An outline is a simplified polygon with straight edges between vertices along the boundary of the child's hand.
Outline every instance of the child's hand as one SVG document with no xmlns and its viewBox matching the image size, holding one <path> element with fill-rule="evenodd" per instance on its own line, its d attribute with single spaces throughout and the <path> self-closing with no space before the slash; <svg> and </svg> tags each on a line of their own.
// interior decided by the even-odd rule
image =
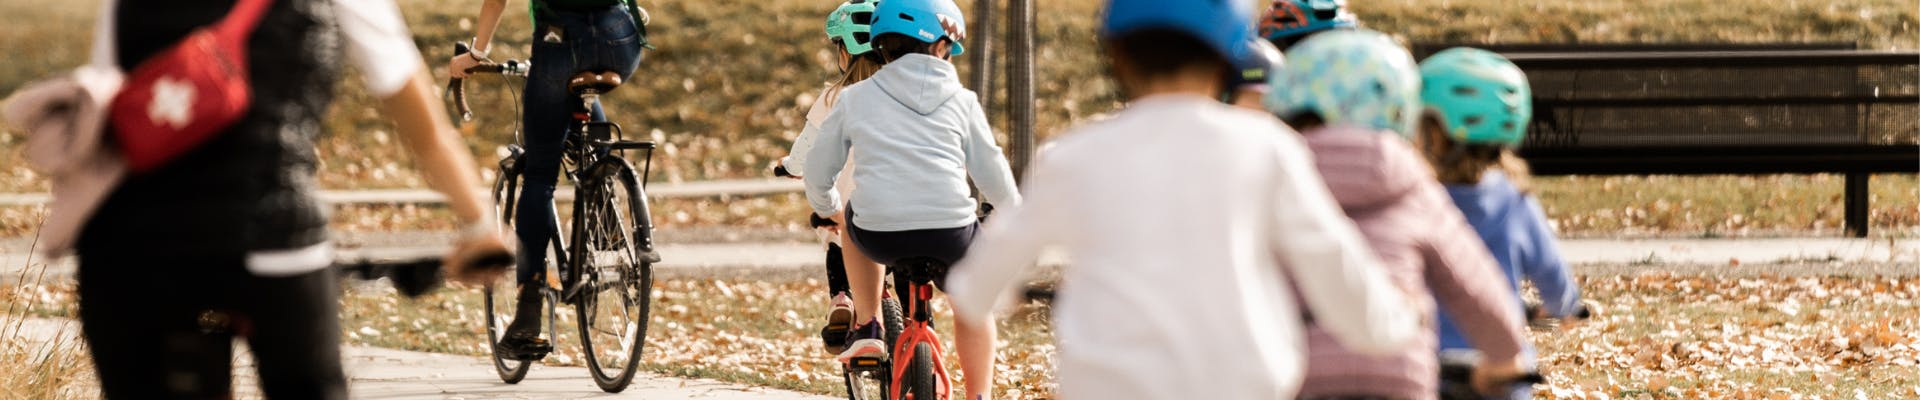
<svg viewBox="0 0 1920 400">
<path fill-rule="evenodd" d="M 809 223 L 812 227 L 826 230 L 837 235 L 841 233 L 841 225 L 844 223 L 842 215 L 845 213 L 837 213 L 829 217 L 822 217 L 817 214 L 809 214 Z"/>
<path fill-rule="evenodd" d="M 1504 397 L 1511 385 L 1521 382 L 1527 374 L 1518 359 L 1499 361 L 1483 360 L 1474 369 L 1471 384 L 1474 389 L 1483 395 L 1493 397 Z"/>
</svg>

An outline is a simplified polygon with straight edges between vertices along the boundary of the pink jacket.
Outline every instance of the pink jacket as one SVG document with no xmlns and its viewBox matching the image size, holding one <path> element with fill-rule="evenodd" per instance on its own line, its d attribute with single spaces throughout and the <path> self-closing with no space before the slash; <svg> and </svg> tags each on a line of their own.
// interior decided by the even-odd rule
<svg viewBox="0 0 1920 400">
<path fill-rule="evenodd" d="M 1395 283 L 1414 295 L 1432 294 L 1438 305 L 1457 317 L 1471 342 L 1491 360 L 1510 359 L 1521 351 L 1525 342 L 1520 312 L 1494 259 L 1449 199 L 1424 159 L 1403 138 L 1387 133 L 1336 127 L 1316 130 L 1305 135 L 1323 179 L 1346 214 L 1356 223 Z M 1316 326 L 1309 329 L 1309 366 L 1300 396 L 1371 395 L 1410 399 L 1430 399 L 1437 396 L 1437 338 L 1431 329 L 1409 343 L 1403 352 L 1389 357 L 1368 357 L 1346 350 L 1328 333 Z M 1435 323 L 1432 310 L 1418 310 L 1430 327 Z"/>
</svg>

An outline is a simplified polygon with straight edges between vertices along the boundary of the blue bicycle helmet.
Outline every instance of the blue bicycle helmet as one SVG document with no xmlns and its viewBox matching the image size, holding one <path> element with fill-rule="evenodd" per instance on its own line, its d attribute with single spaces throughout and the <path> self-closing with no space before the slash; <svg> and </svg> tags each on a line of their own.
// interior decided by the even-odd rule
<svg viewBox="0 0 1920 400">
<path fill-rule="evenodd" d="M 1277 74 L 1285 68 L 1285 58 L 1282 52 L 1272 43 L 1264 40 L 1256 39 L 1247 40 L 1248 52 L 1240 64 L 1236 65 L 1237 70 L 1230 81 L 1230 87 L 1236 87 L 1244 85 L 1267 85 L 1270 76 Z"/>
<path fill-rule="evenodd" d="M 828 15 L 824 31 L 832 41 L 843 46 L 847 53 L 857 56 L 872 50 L 871 35 L 871 24 L 873 13 L 876 9 L 877 0 L 850 0 L 843 3 Z"/>
<path fill-rule="evenodd" d="M 1269 91 L 1266 104 L 1269 110 L 1286 119 L 1306 113 L 1316 114 L 1328 125 L 1344 125 L 1375 130 L 1391 130 L 1408 139 L 1414 134 L 1420 112 L 1421 75 L 1410 54 L 1385 34 L 1365 29 L 1352 29 L 1326 32 L 1309 37 L 1286 52 L 1287 67 L 1269 81 L 1276 90 Z"/>
<path fill-rule="evenodd" d="M 1267 40 L 1279 43 L 1293 42 L 1299 37 L 1325 30 L 1337 28 L 1354 28 L 1358 26 L 1356 17 L 1346 8 L 1346 0 L 1273 0 L 1266 12 L 1258 22 L 1259 35 Z"/>
<path fill-rule="evenodd" d="M 952 41 L 950 56 L 959 56 L 965 51 L 961 43 L 965 38 L 966 30 L 964 16 L 959 7 L 951 0 L 886 0 L 875 9 L 871 29 L 874 37 L 891 33 L 906 35 L 925 43 L 934 43 L 943 38 Z"/>
<path fill-rule="evenodd" d="M 1249 52 L 1245 43 L 1252 35 L 1250 10 L 1241 1 L 1227 0 L 1112 0 L 1107 7 L 1100 35 L 1104 38 L 1114 38 L 1136 31 L 1150 29 L 1166 29 L 1185 33 L 1207 45 L 1233 65 L 1243 65 Z"/>
</svg>

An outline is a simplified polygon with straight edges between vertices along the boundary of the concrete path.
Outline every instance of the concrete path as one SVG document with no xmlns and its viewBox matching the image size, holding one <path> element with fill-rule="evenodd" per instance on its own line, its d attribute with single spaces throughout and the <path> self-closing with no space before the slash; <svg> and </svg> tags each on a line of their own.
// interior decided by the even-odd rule
<svg viewBox="0 0 1920 400">
<path fill-rule="evenodd" d="M 1735 260 L 1748 264 L 1789 263 L 1816 261 L 1895 263 L 1920 262 L 1920 239 L 1782 238 L 1754 239 L 1571 239 L 1562 241 L 1563 258 L 1574 264 L 1730 264 Z M 781 232 L 715 232 L 662 234 L 660 240 L 661 268 L 668 271 L 728 268 L 799 269 L 819 266 L 823 255 L 820 245 L 807 239 L 806 233 Z M 369 257 L 382 258 L 433 255 L 446 243 L 447 234 L 432 232 L 388 233 L 342 235 L 340 257 Z M 18 239 L 0 240 L 0 274 L 13 280 L 29 262 L 28 242 Z M 69 261 L 50 265 L 46 272 L 55 277 L 70 275 L 73 267 Z M 1042 265 L 1062 265 L 1069 261 L 1060 254 L 1048 253 L 1041 258 Z"/>
<path fill-rule="evenodd" d="M 387 400 L 496 399 L 574 399 L 597 398 L 754 400 L 823 400 L 831 397 L 726 383 L 713 380 L 666 377 L 643 373 L 621 394 L 607 394 L 595 387 L 584 367 L 535 366 L 523 382 L 511 386 L 501 382 L 487 359 L 472 357 L 346 345 L 342 352 L 354 399 Z M 5 321 L 10 325 L 18 323 L 17 331 L 8 328 L 5 343 L 41 348 L 40 344 L 56 339 L 71 341 L 77 337 L 78 322 L 59 319 L 30 318 Z M 259 398 L 252 360 L 241 344 L 235 370 L 235 390 L 238 398 Z M 76 397 L 97 397 L 97 389 L 90 385 L 77 389 Z M 76 347 L 63 347 L 67 351 L 76 351 Z"/>
<path fill-rule="evenodd" d="M 705 379 L 684 379 L 645 374 L 636 377 L 632 385 L 618 395 L 601 392 L 592 382 L 585 368 L 536 366 L 522 382 L 512 385 L 502 383 L 488 360 L 482 358 L 365 347 L 347 347 L 345 356 L 355 398 L 388 400 L 437 399 L 572 399 L 614 397 L 638 399 L 699 399 L 746 400 L 831 399 L 832 397 L 746 386 Z"/>
<path fill-rule="evenodd" d="M 797 180 L 781 178 L 759 179 L 718 180 L 677 183 L 656 183 L 648 185 L 647 192 L 653 198 L 705 197 L 728 195 L 740 196 L 800 192 L 803 184 Z M 422 203 L 440 203 L 445 201 L 444 196 L 428 189 L 366 189 L 362 190 L 322 190 L 317 194 L 321 201 L 331 204 L 371 204 L 392 203 L 399 204 Z M 52 199 L 48 193 L 0 193 L 0 206 L 28 206 L 44 204 Z M 572 199 L 572 187 L 561 187 L 556 192 L 556 198 L 560 200 Z"/>
</svg>

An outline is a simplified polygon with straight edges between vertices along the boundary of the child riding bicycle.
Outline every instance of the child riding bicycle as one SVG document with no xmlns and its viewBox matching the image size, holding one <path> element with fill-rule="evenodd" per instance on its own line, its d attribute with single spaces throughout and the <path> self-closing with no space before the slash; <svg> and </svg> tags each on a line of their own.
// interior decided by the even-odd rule
<svg viewBox="0 0 1920 400">
<path fill-rule="evenodd" d="M 1572 318 L 1582 309 L 1577 285 L 1559 254 L 1557 240 L 1539 202 L 1529 193 L 1527 165 L 1512 151 L 1522 142 L 1531 116 L 1531 94 L 1525 74 L 1516 66 L 1496 53 L 1470 48 L 1452 48 L 1435 54 L 1419 65 L 1423 80 L 1422 99 L 1430 110 L 1419 136 L 1422 149 L 1454 202 L 1502 267 L 1506 289 L 1518 296 L 1522 277 L 1532 282 L 1539 291 L 1544 313 L 1556 318 Z M 1443 312 L 1440 319 L 1441 351 L 1469 350 L 1460 331 L 1466 326 L 1456 322 L 1453 314 Z M 1513 385 L 1503 398 L 1531 398 L 1531 385 Z M 1509 306 L 1521 311 L 1523 305 L 1516 301 Z"/>
<path fill-rule="evenodd" d="M 1223 78 L 1243 56 L 1251 33 L 1249 11 L 1229 2 L 1170 0 L 1112 0 L 1098 37 L 1128 106 L 1109 119 L 1084 126 L 1055 140 L 1027 172 L 1023 205 L 1002 208 L 971 253 L 948 277 L 956 320 L 984 320 L 1046 245 L 1063 245 L 1074 262 L 1065 269 L 1054 305 L 1060 398 L 1068 399 L 1291 399 L 1300 381 L 1305 342 L 1297 298 L 1342 345 L 1374 355 L 1396 351 L 1420 329 L 1414 303 L 1388 280 L 1375 257 L 1329 195 L 1298 136 L 1269 114 L 1222 104 Z"/>
<path fill-rule="evenodd" d="M 952 0 L 886 0 L 875 11 L 872 26 L 874 50 L 885 64 L 872 78 L 845 88 L 832 112 L 823 123 L 804 172 L 807 196 L 816 215 L 839 221 L 852 242 L 875 261 L 892 265 L 905 258 L 929 257 L 950 265 L 966 255 L 977 227 L 976 202 L 967 186 L 969 177 L 991 204 L 1012 206 L 1020 201 L 1008 163 L 998 146 L 975 94 L 960 85 L 955 67 L 947 59 L 963 52 L 964 17 Z M 847 349 L 837 358 L 844 362 L 857 357 L 887 357 L 879 316 L 883 270 L 849 265 L 847 272 L 855 302 L 855 320 L 862 322 L 850 332 Z M 956 339 L 968 400 L 987 397 L 993 378 L 993 324 L 956 320 Z M 842 200 L 833 187 L 849 158 L 856 171 L 851 178 L 859 187 L 842 213 Z"/>
<path fill-rule="evenodd" d="M 875 74 L 882 65 L 877 53 L 872 52 L 872 20 L 877 0 L 850 0 L 843 3 L 828 15 L 825 30 L 838 56 L 836 60 L 842 78 L 831 84 L 812 104 L 805 115 L 805 125 L 793 142 L 789 155 L 777 162 L 776 168 L 795 179 L 803 179 L 808 153 L 814 146 L 821 124 L 834 108 L 840 93 L 849 86 L 865 80 Z M 828 245 L 828 259 L 840 261 L 826 263 L 831 310 L 821 334 L 825 350 L 836 355 L 845 350 L 845 337 L 853 322 L 854 311 L 846 270 L 848 265 L 860 270 L 876 270 L 882 268 L 841 235 L 834 235 Z M 850 162 L 835 181 L 834 188 L 842 198 L 850 197 L 854 184 L 851 178 L 853 171 Z"/>
<path fill-rule="evenodd" d="M 519 285 L 515 316 L 497 350 L 516 359 L 535 359 L 551 350 L 551 345 L 538 336 L 544 296 L 538 290 L 543 279 L 549 240 L 557 230 L 553 198 L 572 109 L 577 99 L 568 92 L 568 77 L 583 71 L 613 71 L 624 80 L 632 75 L 647 48 L 646 13 L 630 0 L 530 0 L 529 8 L 534 25 L 531 64 L 524 93 L 522 122 L 525 155 L 522 161 L 523 184 L 513 224 L 521 246 L 515 277 Z M 470 53 L 453 56 L 448 63 L 450 77 L 465 78 L 473 67 L 489 59 L 492 40 L 507 0 L 485 0 Z M 598 118 L 604 114 L 598 107 L 590 111 Z"/>
<path fill-rule="evenodd" d="M 1274 86 L 1287 88 L 1269 95 L 1274 113 L 1302 131 L 1322 177 L 1348 217 L 1356 222 L 1393 279 L 1412 294 L 1435 297 L 1440 307 L 1465 320 L 1471 342 L 1486 355 L 1477 369 L 1487 391 L 1519 374 L 1516 358 L 1527 342 L 1513 297 L 1498 281 L 1497 265 L 1446 196 L 1421 155 L 1408 142 L 1419 107 L 1419 75 L 1409 53 L 1382 33 L 1359 29 L 1318 34 L 1292 47 L 1286 70 L 1274 78 Z M 1370 357 L 1347 350 L 1320 328 L 1310 327 L 1308 372 L 1300 397 L 1304 399 L 1398 398 L 1411 399 L 1432 398 L 1439 389 L 1435 331 L 1426 330 L 1390 357 Z M 1433 313 L 1419 309 L 1421 318 L 1431 324 Z"/>
</svg>

